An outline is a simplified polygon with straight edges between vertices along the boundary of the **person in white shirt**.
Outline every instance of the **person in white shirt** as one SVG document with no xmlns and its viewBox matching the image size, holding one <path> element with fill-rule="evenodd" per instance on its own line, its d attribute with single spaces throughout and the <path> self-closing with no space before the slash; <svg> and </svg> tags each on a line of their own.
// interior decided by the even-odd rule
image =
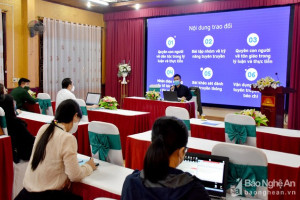
<svg viewBox="0 0 300 200">
<path fill-rule="evenodd" d="M 71 78 L 64 78 L 62 82 L 62 88 L 58 93 L 56 99 L 56 106 L 55 111 L 58 108 L 59 104 L 65 100 L 70 99 L 72 99 L 76 101 L 76 98 L 74 94 L 72 93 L 75 91 L 75 87 Z M 85 106 L 89 109 L 92 108 L 96 108 L 100 106 L 98 105 L 93 105 L 91 106 Z"/>
<path fill-rule="evenodd" d="M 58 93 L 56 99 L 56 109 L 58 108 L 59 104 L 65 100 L 70 99 L 72 99 L 76 101 L 76 98 L 74 94 L 73 93 L 75 89 L 75 85 L 74 87 L 72 80 L 69 78 L 64 78 L 62 82 L 62 88 Z"/>
</svg>

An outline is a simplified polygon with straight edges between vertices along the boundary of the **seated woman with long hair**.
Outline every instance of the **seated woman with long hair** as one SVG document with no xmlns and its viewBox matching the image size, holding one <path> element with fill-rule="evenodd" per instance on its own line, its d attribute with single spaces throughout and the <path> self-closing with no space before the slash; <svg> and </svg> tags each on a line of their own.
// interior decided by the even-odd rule
<svg viewBox="0 0 300 200">
<path fill-rule="evenodd" d="M 187 200 L 192 199 L 203 200 L 210 199 L 208 194 L 198 178 L 175 168 L 183 161 L 187 149 L 186 147 L 188 139 L 188 132 L 184 123 L 179 119 L 172 117 L 163 117 L 156 120 L 153 126 L 152 133 L 152 142 L 147 151 L 144 161 L 144 169 L 141 171 L 134 171 L 132 175 L 127 176 L 123 186 L 121 199 L 126 200 L 137 200 L 135 199 L 152 200 L 160 199 L 165 200 L 169 199 L 176 200 Z"/>
<path fill-rule="evenodd" d="M 27 161 L 29 160 L 32 150 L 35 138 L 34 137 L 27 129 L 27 125 L 26 122 L 17 117 L 16 115 L 13 97 L 7 94 L 5 87 L 1 83 L 0 86 L 0 106 L 4 110 L 5 114 L 7 128 L 8 134 L 11 138 L 13 154 L 13 159 L 15 163 L 19 163 L 21 161 L 19 160 Z"/>
<path fill-rule="evenodd" d="M 70 186 L 70 181 L 78 181 L 91 174 L 96 167 L 92 159 L 87 162 L 83 165 L 79 166 L 77 158 L 77 142 L 75 137 L 67 132 L 72 132 L 76 131 L 78 127 L 78 123 L 81 119 L 82 115 L 79 105 L 73 100 L 69 99 L 62 102 L 59 106 L 56 112 L 55 118 L 50 125 L 48 124 L 41 127 L 37 134 L 29 164 L 26 171 L 23 184 L 24 188 L 14 200 L 50 200 L 81 199 L 81 198 L 63 190 Z"/>
</svg>

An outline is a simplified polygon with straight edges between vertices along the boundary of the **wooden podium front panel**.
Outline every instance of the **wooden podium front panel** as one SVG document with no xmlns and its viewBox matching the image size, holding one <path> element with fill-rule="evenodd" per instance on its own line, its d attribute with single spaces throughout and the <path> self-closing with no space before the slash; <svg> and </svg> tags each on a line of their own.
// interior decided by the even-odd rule
<svg viewBox="0 0 300 200">
<path fill-rule="evenodd" d="M 269 121 L 267 124 L 271 127 L 276 127 L 283 128 L 284 109 L 284 95 L 282 94 L 278 94 L 273 96 L 271 95 L 262 95 L 261 100 L 261 111 L 264 115 L 265 114 Z"/>
<path fill-rule="evenodd" d="M 272 127 L 276 127 L 276 111 L 275 107 L 261 106 L 261 110 L 262 114 L 266 115 L 266 116 L 269 121 L 267 124 L 268 124 L 268 126 Z"/>
<path fill-rule="evenodd" d="M 282 86 L 278 87 L 279 88 L 274 89 L 270 87 L 264 88 L 264 90 L 259 90 L 261 89 L 251 87 L 251 90 L 261 92 L 262 96 L 261 101 L 261 112 L 266 115 L 269 121 L 267 124 L 272 127 L 276 127 L 283 128 L 284 120 L 284 95 L 288 93 L 292 93 L 296 91 L 295 90 L 290 88 L 286 88 Z"/>
</svg>

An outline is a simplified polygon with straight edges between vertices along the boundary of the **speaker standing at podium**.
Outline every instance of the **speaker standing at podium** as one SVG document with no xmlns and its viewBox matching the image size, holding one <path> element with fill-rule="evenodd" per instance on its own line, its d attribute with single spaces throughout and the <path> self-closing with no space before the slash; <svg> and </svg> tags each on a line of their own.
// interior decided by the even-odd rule
<svg viewBox="0 0 300 200">
<path fill-rule="evenodd" d="M 169 89 L 172 91 L 177 91 L 177 95 L 178 97 L 188 101 L 192 98 L 192 95 L 190 91 L 187 86 L 181 84 L 181 76 L 179 74 L 175 74 L 174 77 L 174 85 Z"/>
</svg>

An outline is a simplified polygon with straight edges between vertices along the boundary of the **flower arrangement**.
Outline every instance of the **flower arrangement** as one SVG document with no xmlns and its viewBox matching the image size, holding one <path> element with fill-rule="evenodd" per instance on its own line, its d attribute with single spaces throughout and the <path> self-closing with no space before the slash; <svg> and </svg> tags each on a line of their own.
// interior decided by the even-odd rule
<svg viewBox="0 0 300 200">
<path fill-rule="evenodd" d="M 105 97 L 101 99 L 99 103 L 99 107 L 102 108 L 114 110 L 118 109 L 117 108 L 118 104 L 115 98 L 114 97 L 106 96 Z"/>
<path fill-rule="evenodd" d="M 33 92 L 33 91 L 29 89 L 28 92 L 32 98 L 36 99 L 36 92 Z"/>
<path fill-rule="evenodd" d="M 145 96 L 147 100 L 148 99 L 153 100 L 158 100 L 160 97 L 160 93 L 159 92 L 151 91 L 147 91 Z"/>
<path fill-rule="evenodd" d="M 261 126 L 259 125 L 262 124 L 266 126 L 267 126 L 267 122 L 269 121 L 266 116 L 259 111 L 255 111 L 255 109 L 244 109 L 246 110 L 242 110 L 241 112 L 235 114 L 237 114 L 246 115 L 252 117 L 255 121 L 257 126 Z"/>
<path fill-rule="evenodd" d="M 279 81 L 276 81 L 272 78 L 268 76 L 267 77 L 259 79 L 257 82 L 257 83 L 252 84 L 253 89 L 254 88 L 258 88 L 260 90 L 264 90 L 264 88 L 269 87 L 274 88 L 272 89 L 277 89 L 275 88 L 279 87 L 280 83 Z"/>
<path fill-rule="evenodd" d="M 130 75 L 131 69 L 130 63 L 126 64 L 124 60 L 122 64 L 121 62 L 118 66 L 118 77 L 122 77 L 124 73 L 125 75 L 126 73 L 126 77 L 129 73 Z"/>
</svg>

